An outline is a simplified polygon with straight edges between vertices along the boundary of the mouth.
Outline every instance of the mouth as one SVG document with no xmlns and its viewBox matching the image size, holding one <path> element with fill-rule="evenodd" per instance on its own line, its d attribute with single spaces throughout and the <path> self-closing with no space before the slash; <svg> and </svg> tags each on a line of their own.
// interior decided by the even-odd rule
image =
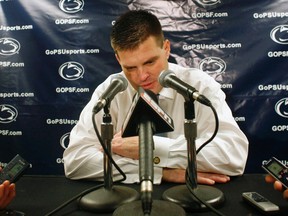
<svg viewBox="0 0 288 216">
<path fill-rule="evenodd" d="M 153 84 L 151 81 L 150 83 L 146 83 L 141 85 L 142 88 L 145 89 L 149 89 L 153 88 Z"/>
<path fill-rule="evenodd" d="M 141 86 L 142 88 L 147 89 L 154 87 L 153 86 L 153 82 L 149 82 L 145 83 L 142 83 Z"/>
</svg>

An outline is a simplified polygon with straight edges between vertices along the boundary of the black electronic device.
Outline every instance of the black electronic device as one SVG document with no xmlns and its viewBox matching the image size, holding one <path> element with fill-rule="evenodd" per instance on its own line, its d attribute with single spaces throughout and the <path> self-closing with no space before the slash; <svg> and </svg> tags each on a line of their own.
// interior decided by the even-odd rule
<svg viewBox="0 0 288 216">
<path fill-rule="evenodd" d="M 267 161 L 263 166 L 262 164 L 263 169 L 275 178 L 276 180 L 280 181 L 285 188 L 288 188 L 288 168 L 279 160 L 274 157 L 271 158 L 271 159 Z"/>
<path fill-rule="evenodd" d="M 18 154 L 2 169 L 2 170 L 0 173 L 0 184 L 4 182 L 5 180 L 9 180 L 11 183 L 15 182 L 22 176 L 24 172 L 30 165 L 27 161 Z"/>
<path fill-rule="evenodd" d="M 0 216 L 25 216 L 26 214 L 22 212 L 10 209 L 3 209 L 5 210 L 0 210 Z"/>
<path fill-rule="evenodd" d="M 276 214 L 279 210 L 279 206 L 273 203 L 269 200 L 258 193 L 256 192 L 243 192 L 242 195 L 243 200 L 247 202 L 259 210 L 263 213 L 269 215 Z"/>
<path fill-rule="evenodd" d="M 139 88 L 138 92 L 135 96 L 133 100 L 132 104 L 127 114 L 124 122 L 122 128 L 122 137 L 137 136 L 138 134 L 138 130 L 139 118 L 145 113 L 149 115 L 150 115 L 151 119 L 154 119 L 155 127 L 155 134 L 160 133 L 169 132 L 174 130 L 174 126 L 172 118 L 162 109 L 144 89 L 140 88 Z"/>
</svg>

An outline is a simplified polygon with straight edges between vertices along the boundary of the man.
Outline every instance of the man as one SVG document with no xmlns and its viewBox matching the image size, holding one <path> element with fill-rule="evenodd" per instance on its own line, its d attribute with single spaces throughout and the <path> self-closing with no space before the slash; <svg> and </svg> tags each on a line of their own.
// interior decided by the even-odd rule
<svg viewBox="0 0 288 216">
<path fill-rule="evenodd" d="M 269 183 L 273 183 L 274 189 L 282 192 L 283 190 L 283 198 L 287 200 L 288 200 L 288 189 L 284 189 L 284 188 L 281 182 L 280 182 L 276 180 L 275 179 L 275 178 L 270 175 L 266 175 L 265 178 L 266 182 Z"/>
<path fill-rule="evenodd" d="M 0 185 L 0 210 L 2 210 L 6 208 L 11 202 L 14 198 L 16 196 L 15 185 L 14 183 L 10 184 L 10 182 L 6 180 L 1 184 Z M 1 171 L 1 166 L 0 168 L 0 173 Z"/>
<path fill-rule="evenodd" d="M 111 35 L 111 45 L 115 52 L 115 56 L 123 71 L 119 72 L 128 79 L 129 84 L 126 90 L 116 95 L 111 103 L 110 110 L 115 133 L 112 143 L 113 158 L 127 176 L 125 183 L 139 182 L 139 158 L 138 137 L 121 138 L 121 128 L 138 88 L 148 89 L 159 95 L 159 106 L 174 120 L 174 131 L 167 133 L 167 137 L 153 136 L 155 146 L 154 155 L 156 159 L 154 165 L 154 183 L 158 184 L 162 181 L 185 183 L 185 170 L 187 166 L 187 144 L 184 135 L 184 97 L 171 88 L 163 88 L 158 81 L 159 74 L 166 69 L 172 70 L 178 78 L 188 83 L 209 99 L 217 111 L 220 123 L 218 133 L 211 143 L 201 150 L 197 156 L 198 178 L 198 183 L 206 184 L 223 183 L 229 181 L 229 176 L 243 175 L 248 153 L 248 141 L 237 125 L 225 100 L 225 96 L 218 83 L 212 78 L 198 69 L 184 68 L 168 62 L 170 51 L 170 41 L 164 38 L 160 23 L 157 17 L 148 12 L 141 10 L 128 12 L 120 17 L 113 27 Z M 103 153 L 92 124 L 92 110 L 96 102 L 110 84 L 111 75 L 104 82 L 97 87 L 90 101 L 83 110 L 77 125 L 71 130 L 69 147 L 64 151 L 64 164 L 66 177 L 73 179 L 85 179 L 103 180 Z M 196 120 L 198 124 L 196 146 L 197 148 L 212 136 L 215 126 L 214 116 L 210 108 L 195 101 L 195 108 Z M 95 116 L 98 130 L 102 121 L 103 113 L 102 111 Z M 114 180 L 119 179 L 120 174 L 113 170 Z"/>
</svg>

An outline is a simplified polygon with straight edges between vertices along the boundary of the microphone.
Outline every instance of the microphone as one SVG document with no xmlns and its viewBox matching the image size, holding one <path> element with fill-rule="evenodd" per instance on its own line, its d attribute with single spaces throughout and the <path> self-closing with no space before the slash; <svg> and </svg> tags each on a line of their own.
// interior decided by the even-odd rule
<svg viewBox="0 0 288 216">
<path fill-rule="evenodd" d="M 154 145 L 153 136 L 156 131 L 157 125 L 155 128 L 155 124 L 151 117 L 151 110 L 145 108 L 141 114 L 139 125 L 139 133 L 138 131 L 139 139 L 139 157 L 140 155 L 139 162 L 139 170 L 141 189 L 140 188 L 141 194 L 142 208 L 144 215 L 150 215 L 152 204 L 153 181 L 154 177 L 153 166 L 153 157 Z M 147 93 L 151 99 L 151 104 L 154 104 L 154 101 L 158 106 L 158 100 L 157 95 L 150 90 L 145 90 L 145 94 Z M 138 93 L 144 93 L 143 89 L 139 87 Z"/>
<path fill-rule="evenodd" d="M 153 162 L 153 156 L 154 146 L 153 135 L 155 130 L 154 123 L 151 119 L 151 116 L 147 116 L 147 112 L 142 115 L 139 124 L 139 173 L 141 189 L 141 194 L 142 208 L 144 215 L 150 215 L 152 207 L 153 179 L 154 179 Z"/>
<path fill-rule="evenodd" d="M 109 86 L 98 100 L 96 104 L 93 109 L 93 112 L 96 113 L 100 111 L 105 105 L 110 103 L 113 99 L 117 93 L 124 91 L 127 87 L 128 86 L 128 82 L 124 76 L 120 74 L 117 74 L 112 77 L 111 82 Z"/>
<path fill-rule="evenodd" d="M 211 104 L 210 100 L 205 97 L 206 96 L 200 94 L 196 89 L 183 81 L 176 77 L 175 73 L 169 70 L 165 70 L 160 73 L 158 81 L 164 87 L 170 87 L 174 89 L 179 93 L 187 100 L 193 99 L 205 105 L 210 106 L 211 106 Z"/>
<path fill-rule="evenodd" d="M 122 127 L 122 137 L 132 136 L 139 135 L 139 174 L 141 189 L 141 194 L 142 208 L 144 215 L 150 215 L 152 207 L 152 203 L 153 181 L 154 177 L 153 158 L 154 145 L 153 136 L 155 133 L 166 132 L 174 130 L 173 119 L 165 113 L 158 104 L 157 97 L 152 91 L 148 90 L 145 91 L 141 86 L 138 91 L 134 97 L 132 104 L 128 112 L 125 120 Z"/>
</svg>

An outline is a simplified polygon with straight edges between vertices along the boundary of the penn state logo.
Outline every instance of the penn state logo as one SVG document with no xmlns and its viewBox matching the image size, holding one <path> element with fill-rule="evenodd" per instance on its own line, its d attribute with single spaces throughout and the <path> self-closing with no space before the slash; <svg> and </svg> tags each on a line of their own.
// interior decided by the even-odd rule
<svg viewBox="0 0 288 216">
<path fill-rule="evenodd" d="M 17 116 L 18 116 L 18 112 L 16 108 L 10 105 L 6 104 L 2 104 L 1 106 L 0 104 L 0 123 L 10 123 L 16 120 Z"/>
<path fill-rule="evenodd" d="M 221 0 L 193 0 L 195 3 L 201 6 L 205 7 L 209 7 L 214 6 L 221 3 Z"/>
<path fill-rule="evenodd" d="M 221 58 L 215 57 L 207 57 L 200 61 L 199 65 L 199 69 L 200 69 L 205 72 L 209 74 L 215 74 L 213 73 L 221 74 L 225 72 L 226 68 L 226 64 Z"/>
<path fill-rule="evenodd" d="M 84 5 L 84 0 L 60 0 L 59 5 L 60 9 L 65 12 L 68 13 L 76 13 L 83 9 Z"/>
<path fill-rule="evenodd" d="M 275 105 L 275 110 L 277 114 L 281 116 L 281 117 L 288 118 L 288 98 L 282 98 L 284 99 L 280 99 Z"/>
<path fill-rule="evenodd" d="M 60 66 L 58 71 L 60 76 L 64 79 L 69 81 L 76 80 L 80 78 L 83 78 L 84 71 L 84 67 L 79 63 L 78 62 L 70 61 L 65 63 Z"/>
<path fill-rule="evenodd" d="M 16 40 L 12 38 L 0 38 L 0 54 L 3 55 L 13 55 L 19 53 L 20 47 L 20 43 Z"/>
<path fill-rule="evenodd" d="M 275 42 L 279 44 L 288 44 L 288 25 L 280 25 L 275 27 L 271 30 L 270 35 L 271 39 Z"/>
<path fill-rule="evenodd" d="M 66 149 L 68 147 L 70 135 L 70 132 L 68 132 L 63 135 L 62 136 L 60 139 L 60 144 L 63 149 Z"/>
</svg>

